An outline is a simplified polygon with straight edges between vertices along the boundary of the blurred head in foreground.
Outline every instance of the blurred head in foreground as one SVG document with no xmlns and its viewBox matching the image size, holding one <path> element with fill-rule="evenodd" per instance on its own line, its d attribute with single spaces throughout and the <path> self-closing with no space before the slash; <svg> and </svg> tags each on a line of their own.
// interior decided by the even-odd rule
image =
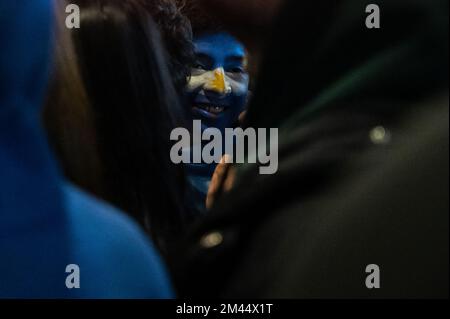
<svg viewBox="0 0 450 319">
<path fill-rule="evenodd" d="M 170 146 L 168 137 L 171 131 L 183 118 L 183 110 L 179 105 L 178 95 L 173 84 L 160 35 L 150 14 L 140 0 L 121 1 L 117 0 L 77 0 L 72 3 L 79 5 L 81 12 L 81 28 L 72 31 L 76 56 L 89 105 L 87 112 L 93 124 L 98 146 L 90 150 L 92 157 L 98 156 L 102 189 L 95 193 L 128 213 L 151 233 L 160 244 L 174 233 L 179 233 L 185 217 L 183 206 L 183 175 L 180 167 L 175 167 L 170 160 Z M 78 108 L 87 108 L 84 103 L 65 103 L 53 108 L 52 121 L 56 121 Z M 64 117 L 72 128 L 70 134 L 74 136 L 85 133 L 84 122 L 81 118 Z M 74 144 L 67 147 L 75 158 L 80 158 L 79 154 L 84 150 Z M 59 132 L 53 131 L 53 140 L 64 145 L 68 140 L 62 141 L 57 138 Z"/>
</svg>

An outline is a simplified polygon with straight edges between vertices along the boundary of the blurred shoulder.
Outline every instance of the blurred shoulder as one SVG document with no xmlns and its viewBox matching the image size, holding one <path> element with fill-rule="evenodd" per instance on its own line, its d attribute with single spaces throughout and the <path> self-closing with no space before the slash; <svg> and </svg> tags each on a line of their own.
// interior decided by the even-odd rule
<svg viewBox="0 0 450 319">
<path fill-rule="evenodd" d="M 73 262 L 79 266 L 83 274 L 84 292 L 80 291 L 83 297 L 106 298 L 172 298 L 172 293 L 170 281 L 164 264 L 158 252 L 139 226 L 117 209 L 105 203 L 95 199 L 72 185 L 66 184 L 63 189 L 72 245 Z"/>
</svg>

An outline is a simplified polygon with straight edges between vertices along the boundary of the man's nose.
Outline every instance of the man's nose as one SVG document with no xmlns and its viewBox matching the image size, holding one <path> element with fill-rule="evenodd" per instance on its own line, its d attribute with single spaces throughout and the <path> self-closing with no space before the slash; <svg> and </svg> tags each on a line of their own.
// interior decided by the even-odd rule
<svg viewBox="0 0 450 319">
<path fill-rule="evenodd" d="M 214 92 L 221 95 L 225 95 L 231 93 L 231 87 L 226 79 L 225 72 L 223 68 L 218 68 L 213 71 L 213 76 L 210 81 L 207 82 L 204 88 L 206 90 L 212 92 Z"/>
</svg>

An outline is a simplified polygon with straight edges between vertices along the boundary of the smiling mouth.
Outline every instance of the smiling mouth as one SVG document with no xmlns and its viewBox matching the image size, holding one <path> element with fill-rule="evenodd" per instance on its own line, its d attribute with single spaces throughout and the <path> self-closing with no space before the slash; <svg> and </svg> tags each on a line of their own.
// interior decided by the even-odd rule
<svg viewBox="0 0 450 319">
<path fill-rule="evenodd" d="M 226 107 L 224 106 L 209 104 L 196 104 L 193 108 L 194 110 L 198 110 L 208 116 L 216 117 L 223 113 L 226 109 Z"/>
</svg>

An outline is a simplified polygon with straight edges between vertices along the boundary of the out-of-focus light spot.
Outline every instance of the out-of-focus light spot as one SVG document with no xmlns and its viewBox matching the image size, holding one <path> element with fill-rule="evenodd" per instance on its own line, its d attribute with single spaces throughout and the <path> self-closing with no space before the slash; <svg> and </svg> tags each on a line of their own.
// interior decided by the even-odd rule
<svg viewBox="0 0 450 319">
<path fill-rule="evenodd" d="M 390 133 L 385 127 L 381 126 L 377 126 L 370 131 L 370 138 L 373 144 L 380 145 L 388 144 L 391 140 L 391 135 Z"/>
<path fill-rule="evenodd" d="M 222 244 L 223 242 L 223 235 L 219 232 L 213 232 L 211 233 L 206 235 L 201 239 L 200 243 L 203 248 L 207 248 L 208 249 L 216 247 Z"/>
</svg>

